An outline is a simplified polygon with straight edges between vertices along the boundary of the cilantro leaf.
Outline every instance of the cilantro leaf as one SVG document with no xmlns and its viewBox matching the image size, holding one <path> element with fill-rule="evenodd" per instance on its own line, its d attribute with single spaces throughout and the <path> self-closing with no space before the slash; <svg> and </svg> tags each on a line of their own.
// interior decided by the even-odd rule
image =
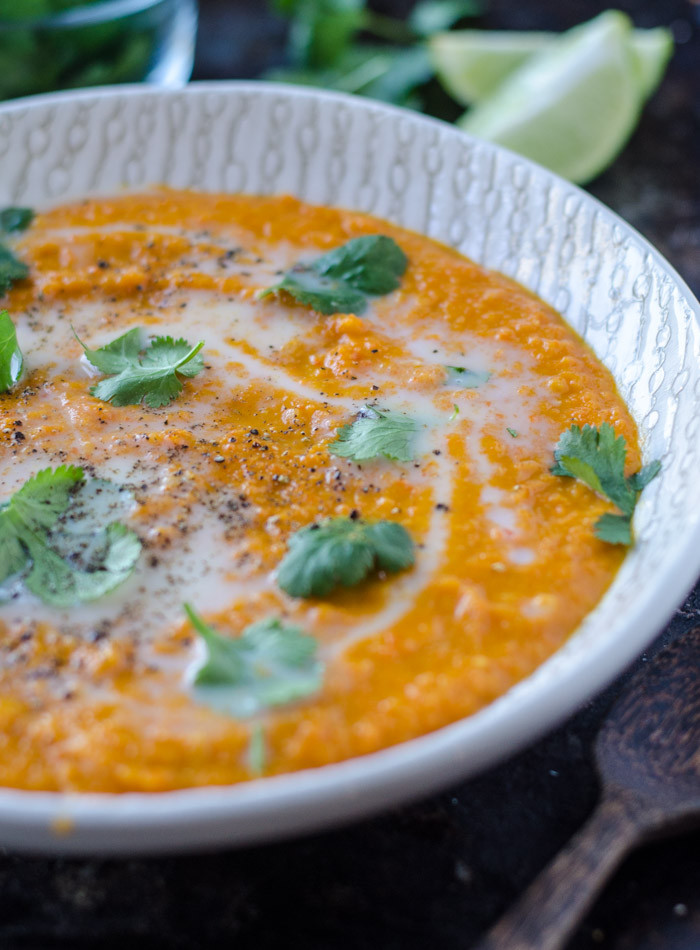
<svg viewBox="0 0 700 950">
<path fill-rule="evenodd" d="M 90 389 L 91 395 L 117 406 L 138 405 L 143 401 L 151 408 L 158 408 L 167 405 L 181 394 L 183 386 L 180 376 L 192 378 L 203 370 L 204 364 L 199 352 L 204 345 L 203 340 L 192 347 L 184 338 L 176 340 L 169 336 L 158 336 L 144 347 L 143 330 L 134 328 L 103 347 L 93 351 L 79 340 L 90 363 L 112 378 L 101 381 Z"/>
<path fill-rule="evenodd" d="M 224 637 L 205 622 L 188 603 L 183 606 L 189 619 L 204 643 L 205 655 L 194 676 L 195 695 L 218 710 L 237 717 L 249 716 L 269 707 L 286 704 L 305 697 L 317 691 L 322 684 L 323 668 L 317 657 L 317 640 L 297 627 L 283 624 L 278 618 L 269 618 L 247 626 L 239 638 Z"/>
<path fill-rule="evenodd" d="M 114 589 L 127 579 L 132 572 L 141 551 L 141 543 L 136 534 L 118 521 L 104 528 L 101 558 L 95 566 L 88 570 L 81 569 L 49 547 L 44 539 L 25 538 L 24 542 L 32 559 L 31 569 L 24 581 L 26 587 L 46 603 L 61 607 L 68 607 L 80 602 L 86 602 L 98 599 Z"/>
<path fill-rule="evenodd" d="M 397 288 L 408 264 L 408 258 L 393 239 L 383 235 L 370 235 L 353 239 L 311 262 L 300 262 L 287 271 L 282 280 L 260 293 L 261 298 L 283 290 L 300 302 L 323 314 L 346 313 L 361 314 L 366 309 L 369 295 L 386 295 Z"/>
<path fill-rule="evenodd" d="M 4 245 L 0 244 L 0 294 L 6 293 L 15 281 L 25 279 L 29 273 L 29 267 L 22 262 Z M 33 219 L 34 215 L 30 208 L 8 207 L 0 211 L 0 231 L 7 233 L 25 230 Z"/>
<path fill-rule="evenodd" d="M 415 436 L 419 428 L 417 422 L 409 417 L 375 409 L 367 405 L 354 422 L 343 426 L 338 430 L 337 439 L 329 444 L 329 451 L 335 456 L 351 458 L 358 461 L 382 457 L 387 459 L 406 462 L 414 459 L 414 450 Z"/>
<path fill-rule="evenodd" d="M 20 378 L 23 368 L 23 357 L 17 341 L 16 330 L 7 310 L 1 310 L 0 315 L 0 392 L 8 391 Z"/>
<path fill-rule="evenodd" d="M 87 564 L 82 554 L 86 540 L 77 535 L 56 534 L 55 529 L 62 515 L 69 519 L 75 495 L 85 483 L 83 469 L 64 465 L 54 469 L 44 469 L 28 480 L 0 509 L 0 584 L 17 575 L 25 587 L 47 604 L 64 607 L 96 599 L 111 591 L 130 575 L 140 554 L 141 543 L 135 533 L 119 522 L 114 522 L 92 533 L 90 546 L 91 556 Z"/>
<path fill-rule="evenodd" d="M 102 372 L 109 375 L 117 374 L 131 367 L 138 359 L 139 354 L 145 348 L 144 333 L 139 327 L 128 331 L 111 342 L 96 350 L 89 349 L 77 338 L 83 347 L 86 357 L 91 364 Z"/>
<path fill-rule="evenodd" d="M 594 530 L 595 534 L 599 539 L 611 544 L 623 545 L 628 546 L 632 544 L 631 523 L 631 518 L 626 515 L 622 515 L 606 513 L 597 520 L 594 526 Z"/>
<path fill-rule="evenodd" d="M 0 230 L 6 233 L 25 231 L 32 222 L 34 218 L 34 213 L 32 209 L 25 207 L 8 207 L 0 210 Z"/>
<path fill-rule="evenodd" d="M 250 771 L 258 775 L 262 774 L 265 768 L 267 756 L 267 752 L 264 727 L 258 723 L 251 732 L 247 753 L 248 766 Z"/>
<path fill-rule="evenodd" d="M 578 478 L 598 493 L 606 496 L 617 505 L 624 514 L 631 516 L 636 503 L 636 492 L 628 483 L 624 475 L 626 448 L 624 437 L 616 437 L 614 430 L 609 424 L 603 423 L 599 429 L 586 424 L 582 429 L 575 425 L 561 436 L 554 451 L 556 463 L 552 470 L 554 474 Z"/>
<path fill-rule="evenodd" d="M 594 491 L 606 497 L 617 506 L 622 515 L 605 514 L 599 519 L 595 527 L 596 535 L 603 540 L 616 544 L 632 544 L 631 522 L 639 494 L 660 471 L 660 461 L 654 461 L 630 477 L 625 477 L 626 444 L 623 436 L 616 437 L 614 430 L 609 424 L 604 423 L 598 428 L 586 424 L 581 428 L 575 425 L 562 434 L 554 450 L 555 463 L 551 470 L 552 474 L 576 478 L 586 484 Z"/>
<path fill-rule="evenodd" d="M 12 497 L 8 505 L 9 510 L 15 513 L 32 533 L 40 533 L 51 529 L 69 506 L 72 492 L 85 479 L 82 468 L 69 465 L 63 465 L 53 469 L 48 468 L 40 471 L 26 482 Z"/>
<path fill-rule="evenodd" d="M 359 584 L 374 570 L 396 572 L 412 566 L 414 562 L 414 546 L 410 535 L 404 527 L 396 522 L 384 521 L 372 523 L 347 518 L 334 518 L 315 523 L 300 530 L 290 537 L 287 552 L 278 569 L 278 584 L 288 594 L 297 597 L 325 596 L 339 586 L 353 586 Z"/>
<path fill-rule="evenodd" d="M 661 468 L 661 464 L 659 460 L 655 460 L 645 466 L 638 472 L 629 477 L 627 481 L 630 488 L 637 492 L 641 492 L 658 474 Z"/>
<path fill-rule="evenodd" d="M 477 388 L 487 382 L 491 374 L 487 371 L 477 371 L 465 367 L 451 366 L 446 366 L 447 374 L 447 381 L 450 385 L 457 386 L 461 388 Z"/>
<path fill-rule="evenodd" d="M 10 289 L 14 282 L 25 279 L 29 273 L 29 269 L 27 265 L 16 258 L 8 248 L 0 243 L 0 294 L 4 294 Z"/>
</svg>

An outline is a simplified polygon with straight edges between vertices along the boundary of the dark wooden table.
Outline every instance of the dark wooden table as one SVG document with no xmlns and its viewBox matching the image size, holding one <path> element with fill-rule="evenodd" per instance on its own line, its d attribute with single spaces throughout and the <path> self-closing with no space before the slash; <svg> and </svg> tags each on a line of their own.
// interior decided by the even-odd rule
<svg viewBox="0 0 700 950">
<path fill-rule="evenodd" d="M 48 860 L 0 855 L 0 949 L 5 950 L 52 950 L 56 948 L 113 950 L 229 948 L 261 950 L 467 950 L 585 819 L 597 796 L 590 745 L 602 718 L 625 677 L 561 728 L 487 774 L 420 803 L 338 831 L 276 845 L 210 855 L 148 860 L 104 861 Z M 679 45 L 670 72 L 625 153 L 590 189 L 653 241 L 699 294 L 700 283 L 700 8 L 685 0 L 620 0 L 617 6 L 630 12 L 639 26 L 672 25 Z M 700 833 L 644 848 L 626 862 L 572 940 L 567 950 L 700 950 Z M 285 26 L 269 16 L 263 1 L 201 0 L 202 10 L 195 78 L 251 76 L 280 60 Z M 495 28 L 562 29 L 599 13 L 607 4 L 596 0 L 492 0 L 482 25 Z M 700 585 L 648 653 L 700 622 Z"/>
</svg>

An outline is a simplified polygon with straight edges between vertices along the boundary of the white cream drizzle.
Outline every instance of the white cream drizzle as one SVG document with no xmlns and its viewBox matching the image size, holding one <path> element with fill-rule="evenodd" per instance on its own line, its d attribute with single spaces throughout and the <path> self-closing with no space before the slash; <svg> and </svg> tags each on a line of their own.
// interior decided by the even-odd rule
<svg viewBox="0 0 700 950">
<path fill-rule="evenodd" d="M 341 412 L 338 420 L 349 422 L 368 400 L 334 394 L 332 382 L 318 390 L 277 363 L 277 355 L 296 339 L 313 337 L 319 318 L 310 312 L 281 305 L 274 297 L 255 302 L 202 291 L 179 291 L 169 294 L 166 308 L 137 311 L 133 304 L 94 302 L 36 307 L 31 314 L 17 314 L 18 336 L 28 365 L 49 367 L 54 377 L 73 373 L 80 354 L 71 326 L 91 349 L 103 345 L 134 326 L 205 342 L 203 353 L 209 372 L 230 389 L 259 386 L 261 380 L 294 397 Z M 408 413 L 423 424 L 418 449 L 432 460 L 430 480 L 434 502 L 452 505 L 455 462 L 445 450 L 445 433 L 455 430 L 464 436 L 474 476 L 485 483 L 481 495 L 484 512 L 502 542 L 504 559 L 515 565 L 530 563 L 535 555 L 520 538 L 516 501 L 489 483 L 494 470 L 481 445 L 487 429 L 510 426 L 519 432 L 512 451 L 542 455 L 547 441 L 532 433 L 538 378 L 523 351 L 465 333 L 457 344 L 439 320 L 424 326 L 419 341 L 405 319 L 411 300 L 392 309 L 391 297 L 373 303 L 364 317 L 378 334 L 402 348 L 418 365 L 463 365 L 492 375 L 480 389 L 451 388 L 437 395 L 383 386 L 373 401 L 379 408 Z M 218 611 L 235 601 L 274 590 L 274 574 L 236 569 L 237 546 L 227 542 L 216 515 L 202 504 L 190 514 L 191 529 L 172 551 L 159 554 L 157 565 L 146 560 L 121 588 L 96 602 L 57 612 L 26 593 L 0 608 L 2 619 L 17 623 L 30 619 L 50 621 L 60 628 L 87 635 L 105 622 L 118 622 L 122 633 L 133 638 L 149 662 L 184 669 L 185 659 L 166 661 L 151 654 L 150 633 L 182 622 L 182 602 L 188 600 L 206 611 Z M 0 499 L 7 497 L 38 469 L 89 453 L 99 475 L 126 484 L 139 481 L 139 466 L 154 467 L 148 458 L 147 433 L 161 429 L 164 414 L 174 416 L 176 425 L 214 439 L 211 402 L 182 400 L 154 413 L 137 409 L 123 417 L 122 430 L 95 444 L 93 434 L 84 436 L 76 423 L 61 438 L 60 451 L 0 459 Z M 391 626 L 410 610 L 440 566 L 448 539 L 448 520 L 442 511 L 434 510 L 413 570 L 393 579 L 385 607 L 339 637 L 331 637 L 322 647 L 323 660 L 330 663 L 348 647 Z M 249 272 L 251 286 L 267 287 L 277 271 L 304 256 L 297 247 L 278 246 L 264 261 L 250 255 L 233 256 L 230 268 Z M 149 233 L 189 237 L 193 245 L 216 241 L 223 251 L 239 246 L 234 236 L 149 227 Z M 90 234 L 140 230 L 132 226 L 117 224 L 100 227 L 72 227 L 44 232 L 58 241 Z M 47 414 L 72 418 L 72 405 L 54 392 L 44 395 Z M 113 451 L 116 437 L 139 447 L 137 455 L 126 457 Z M 425 480 L 424 472 L 409 465 L 405 476 L 418 485 Z M 334 426 L 326 419 L 319 422 L 319 437 L 326 437 Z M 161 473 L 156 491 L 170 491 L 167 473 Z M 86 379 L 98 375 L 83 357 L 81 363 Z M 356 387 L 377 380 L 364 378 L 358 368 Z M 216 269 L 215 263 L 197 261 L 199 270 Z M 518 363 L 517 377 L 503 370 Z M 351 464 L 333 459 L 329 468 Z M 431 454 L 440 445 L 441 455 Z"/>
</svg>

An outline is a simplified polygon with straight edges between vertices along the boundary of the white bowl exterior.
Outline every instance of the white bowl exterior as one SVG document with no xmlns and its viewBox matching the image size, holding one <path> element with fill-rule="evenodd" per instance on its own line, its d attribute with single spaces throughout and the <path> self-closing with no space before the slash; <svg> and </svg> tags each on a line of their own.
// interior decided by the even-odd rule
<svg viewBox="0 0 700 950">
<path fill-rule="evenodd" d="M 400 746 L 324 768 L 232 786 L 147 795 L 66 795 L 0 790 L 0 844 L 24 850 L 71 853 L 147 853 L 263 840 L 352 818 L 424 793 L 476 772 L 556 724 L 622 670 L 654 637 L 700 573 L 700 308 L 677 274 L 643 238 L 589 195 L 524 159 L 426 117 L 362 100 L 312 90 L 253 83 L 198 84 L 178 92 L 126 87 L 32 98 L 0 106 L 0 204 L 50 205 L 88 194 L 106 194 L 163 183 L 179 188 L 263 194 L 290 193 L 308 201 L 370 212 L 449 244 L 480 263 L 515 278 L 561 312 L 613 373 L 640 429 L 645 459 L 661 458 L 662 474 L 644 491 L 635 518 L 637 542 L 603 601 L 586 619 L 574 636 L 532 675 L 477 715 Z"/>
</svg>

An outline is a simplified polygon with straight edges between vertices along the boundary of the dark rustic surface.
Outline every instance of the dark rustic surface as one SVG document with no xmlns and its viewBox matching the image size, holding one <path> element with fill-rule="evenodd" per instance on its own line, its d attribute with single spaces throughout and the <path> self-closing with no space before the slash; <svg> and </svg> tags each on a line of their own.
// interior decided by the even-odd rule
<svg viewBox="0 0 700 950">
<path fill-rule="evenodd" d="M 595 733 L 621 681 L 558 730 L 489 773 L 423 802 L 332 833 L 261 848 L 179 858 L 117 861 L 42 860 L 0 855 L 0 950 L 110 950 L 230 948 L 249 950 L 467 950 L 584 821 L 594 805 L 597 793 L 591 750 Z M 698 294 L 700 283 L 700 8 L 685 0 L 619 0 L 639 26 L 672 24 L 679 46 L 670 71 L 624 155 L 589 189 L 644 233 L 668 257 Z M 700 950 L 700 836 L 696 833 L 644 848 L 626 861 L 569 945 L 567 950 Z M 200 0 L 203 7 L 195 78 L 250 76 L 279 61 L 284 25 L 268 16 L 264 1 Z M 483 26 L 525 29 L 564 29 L 605 9 L 603 0 L 493 0 Z M 700 622 L 699 586 L 650 650 L 650 654 Z"/>
<path fill-rule="evenodd" d="M 570 937 L 606 881 L 634 846 L 685 829 L 700 827 L 700 693 L 697 660 L 700 655 L 700 627 L 696 627 L 664 647 L 632 676 L 609 712 L 595 742 L 594 755 L 600 780 L 600 798 L 592 816 L 478 945 L 477 950 L 560 950 L 566 937 Z"/>
</svg>

